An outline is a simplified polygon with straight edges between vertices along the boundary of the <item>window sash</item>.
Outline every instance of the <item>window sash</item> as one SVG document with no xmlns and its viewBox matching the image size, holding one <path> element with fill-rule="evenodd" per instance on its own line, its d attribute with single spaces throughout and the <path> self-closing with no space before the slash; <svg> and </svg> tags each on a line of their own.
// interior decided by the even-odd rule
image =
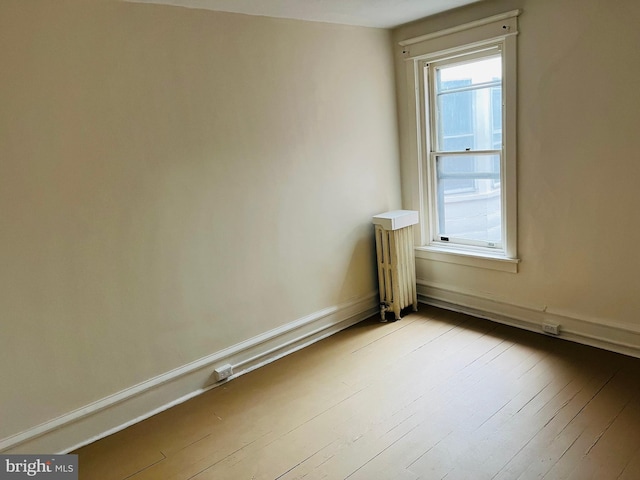
<svg viewBox="0 0 640 480">
<path fill-rule="evenodd" d="M 434 220 L 433 243 L 445 245 L 466 245 L 493 249 L 503 249 L 504 225 L 502 210 L 503 196 L 500 180 L 502 168 L 498 167 L 498 171 L 491 171 L 494 166 L 490 163 L 488 168 L 478 171 L 474 164 L 474 170 L 448 173 L 444 171 L 444 160 L 448 158 L 465 158 L 465 155 L 447 153 L 443 154 L 431 154 L 434 181 L 433 190 L 436 201 L 431 203 L 431 216 Z M 488 239 L 484 240 L 457 235 L 445 227 L 447 221 L 456 224 L 456 212 L 451 211 L 449 216 L 446 209 L 452 209 L 473 201 L 478 203 L 469 206 L 472 210 L 484 207 L 490 208 L 489 202 L 496 203 L 496 196 L 499 209 L 499 238 L 490 239 L 492 230 L 495 235 L 495 210 L 485 210 L 486 215 L 480 215 L 474 220 L 466 220 L 465 229 L 473 228 L 473 224 L 481 224 L 485 227 L 481 229 Z M 483 180 L 491 180 L 490 184 L 484 183 L 484 188 L 452 189 L 448 190 L 440 183 L 447 180 L 470 180 L 475 184 Z M 484 152 L 481 156 L 476 152 L 466 156 L 472 160 L 490 162 L 495 158 L 500 166 L 502 162 L 502 150 Z M 458 208 L 458 215 L 464 213 Z"/>
</svg>

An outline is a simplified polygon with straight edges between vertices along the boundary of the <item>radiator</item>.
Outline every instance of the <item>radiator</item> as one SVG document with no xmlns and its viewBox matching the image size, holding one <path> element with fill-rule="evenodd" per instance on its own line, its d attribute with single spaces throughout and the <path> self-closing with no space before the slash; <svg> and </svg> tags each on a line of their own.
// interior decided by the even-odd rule
<svg viewBox="0 0 640 480">
<path fill-rule="evenodd" d="M 413 225 L 418 223 L 418 212 L 405 210 L 397 210 L 374 216 L 373 220 L 375 232 L 380 303 L 380 312 L 382 320 L 386 322 L 386 313 L 393 311 L 395 320 L 401 319 L 401 311 L 411 305 L 416 312 L 418 306 L 417 299 L 414 249 L 413 234 Z"/>
</svg>

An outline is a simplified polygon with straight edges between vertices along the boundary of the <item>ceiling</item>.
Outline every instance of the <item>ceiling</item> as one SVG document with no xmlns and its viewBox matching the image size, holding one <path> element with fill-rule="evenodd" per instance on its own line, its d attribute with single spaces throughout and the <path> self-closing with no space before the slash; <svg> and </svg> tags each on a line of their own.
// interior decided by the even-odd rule
<svg viewBox="0 0 640 480">
<path fill-rule="evenodd" d="M 480 0 L 127 0 L 133 2 L 163 4 L 193 8 L 275 17 L 383 28 L 389 28 L 464 5 L 474 3 Z"/>
</svg>

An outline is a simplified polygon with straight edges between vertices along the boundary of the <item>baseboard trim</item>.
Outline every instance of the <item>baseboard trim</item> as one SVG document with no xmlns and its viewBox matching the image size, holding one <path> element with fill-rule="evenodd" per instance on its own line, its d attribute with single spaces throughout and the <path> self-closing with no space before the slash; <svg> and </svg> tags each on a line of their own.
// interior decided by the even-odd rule
<svg viewBox="0 0 640 480">
<path fill-rule="evenodd" d="M 594 319 L 552 310 L 544 306 L 519 305 L 478 292 L 468 292 L 459 288 L 418 279 L 418 298 L 421 303 L 467 314 L 546 335 L 542 330 L 542 324 L 546 322 L 561 325 L 559 338 L 640 358 L 640 331 L 605 320 Z"/>
<path fill-rule="evenodd" d="M 341 304 L 324 309 L 160 375 L 14 435 L 0 440 L 0 453 L 66 453 L 119 431 L 262 366 L 305 347 L 378 313 L 378 292 L 372 292 Z M 214 383 L 212 373 L 214 368 L 227 363 L 232 365 L 235 373 L 225 381 Z"/>
</svg>

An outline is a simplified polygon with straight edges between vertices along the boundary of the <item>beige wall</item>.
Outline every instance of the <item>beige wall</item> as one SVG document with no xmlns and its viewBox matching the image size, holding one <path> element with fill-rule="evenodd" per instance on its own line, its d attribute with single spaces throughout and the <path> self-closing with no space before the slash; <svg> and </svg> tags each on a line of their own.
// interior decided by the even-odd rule
<svg viewBox="0 0 640 480">
<path fill-rule="evenodd" d="M 3 0 L 0 4 L 0 259 L 0 371 L 1 439 L 187 363 L 314 312 L 376 291 L 371 215 L 401 206 L 392 53 L 388 31 L 128 3 Z"/>
<path fill-rule="evenodd" d="M 0 439 L 309 314 L 375 290 L 370 215 L 401 206 L 393 72 L 388 31 L 272 19 L 159 6 L 86 1 L 4 0 L 0 5 L 0 375 Z M 640 242 L 637 141 L 640 113 L 638 46 L 640 42 L 640 4 L 632 0 L 490 0 L 394 30 L 394 42 L 520 7 L 518 107 L 518 220 L 520 272 L 513 274 L 418 260 L 419 279 L 476 298 L 601 325 L 640 333 L 640 260 L 634 249 Z M 396 59 L 401 145 L 406 145 L 404 70 Z M 412 172 L 405 157 L 401 162 L 404 207 L 410 207 Z"/>
<path fill-rule="evenodd" d="M 640 241 L 640 224 L 638 220 L 640 165 L 638 158 L 638 133 L 640 126 L 640 66 L 638 50 L 640 43 L 640 2 L 633 0 L 502 0 L 483 2 L 394 30 L 401 127 L 402 151 L 407 152 L 406 93 L 403 61 L 399 57 L 398 41 L 518 8 L 524 10 L 519 19 L 518 55 L 518 222 L 520 273 L 514 274 L 422 260 L 418 260 L 418 277 L 427 283 L 466 294 L 468 299 L 492 299 L 498 312 L 502 306 L 523 306 L 530 316 L 536 312 L 566 317 L 573 329 L 592 330 L 601 325 L 630 330 L 625 335 L 640 331 L 640 258 L 636 251 Z M 403 152 L 403 194 L 405 206 L 409 208 L 414 175 L 410 161 Z M 620 338 L 621 343 L 630 342 L 640 355 L 640 344 Z"/>
</svg>

